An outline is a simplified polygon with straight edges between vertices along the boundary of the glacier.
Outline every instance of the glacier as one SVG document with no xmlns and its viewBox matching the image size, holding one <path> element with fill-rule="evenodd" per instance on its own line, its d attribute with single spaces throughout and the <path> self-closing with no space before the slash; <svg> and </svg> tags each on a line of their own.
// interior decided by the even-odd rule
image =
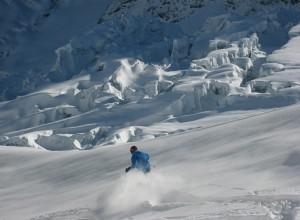
<svg viewBox="0 0 300 220">
<path fill-rule="evenodd" d="M 13 1 L 1 0 L 0 5 L 0 124 L 0 171 L 3 175 L 0 181 L 0 214 L 5 219 L 54 219 L 277 219 L 297 219 L 300 215 L 299 182 L 298 174 L 299 164 L 299 133 L 300 65 L 300 5 L 297 0 L 287 1 L 274 0 L 252 1 L 228 0 L 146 0 L 92 0 L 88 1 L 78 0 Z M 128 146 L 135 144 L 152 155 L 153 172 L 146 176 L 135 173 L 123 175 L 124 168 L 129 161 Z M 132 201 L 133 193 L 136 199 Z"/>
</svg>

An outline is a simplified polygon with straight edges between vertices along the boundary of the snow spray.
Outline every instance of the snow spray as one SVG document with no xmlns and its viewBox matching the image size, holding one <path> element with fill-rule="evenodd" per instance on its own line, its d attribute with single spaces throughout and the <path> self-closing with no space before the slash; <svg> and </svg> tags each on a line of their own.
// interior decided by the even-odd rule
<svg viewBox="0 0 300 220">
<path fill-rule="evenodd" d="M 108 198 L 106 211 L 113 213 L 118 212 L 129 211 L 138 207 L 150 208 L 158 205 L 163 199 L 164 201 L 165 196 L 181 189 L 183 185 L 183 181 L 181 178 L 172 176 L 157 172 L 153 172 L 146 174 L 136 171 L 130 171 L 129 173 L 121 177 L 113 187 L 109 198 Z"/>
</svg>

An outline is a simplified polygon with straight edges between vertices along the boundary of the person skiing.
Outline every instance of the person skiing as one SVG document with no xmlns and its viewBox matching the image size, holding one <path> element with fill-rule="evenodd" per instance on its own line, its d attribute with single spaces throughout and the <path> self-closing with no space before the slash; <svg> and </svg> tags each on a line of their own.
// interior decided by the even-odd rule
<svg viewBox="0 0 300 220">
<path fill-rule="evenodd" d="M 150 157 L 148 154 L 138 150 L 139 149 L 135 146 L 131 146 L 130 148 L 130 152 L 132 156 L 131 157 L 131 166 L 126 168 L 125 171 L 126 173 L 130 171 L 131 169 L 135 169 L 143 172 L 144 173 L 149 173 L 151 169 L 149 161 Z"/>
</svg>

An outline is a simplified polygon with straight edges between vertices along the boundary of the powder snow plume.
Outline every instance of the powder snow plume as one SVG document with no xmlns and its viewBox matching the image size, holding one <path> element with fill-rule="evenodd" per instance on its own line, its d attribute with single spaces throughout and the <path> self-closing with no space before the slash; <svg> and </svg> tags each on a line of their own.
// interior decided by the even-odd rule
<svg viewBox="0 0 300 220">
<path fill-rule="evenodd" d="M 109 213 L 116 213 L 129 210 L 150 207 L 159 205 L 166 197 L 166 196 L 183 188 L 184 182 L 181 178 L 169 175 L 159 172 L 153 172 L 146 175 L 140 172 L 131 171 L 131 172 L 120 178 L 113 187 L 110 197 L 108 198 L 106 210 Z"/>
</svg>

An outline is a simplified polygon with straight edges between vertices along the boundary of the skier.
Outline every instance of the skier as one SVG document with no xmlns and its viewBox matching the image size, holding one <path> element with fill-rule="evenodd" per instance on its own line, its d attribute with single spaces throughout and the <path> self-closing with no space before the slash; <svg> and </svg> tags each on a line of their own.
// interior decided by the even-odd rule
<svg viewBox="0 0 300 220">
<path fill-rule="evenodd" d="M 151 169 L 150 167 L 149 158 L 150 158 L 148 154 L 138 150 L 139 149 L 135 146 L 131 146 L 130 149 L 130 153 L 132 154 L 131 161 L 131 166 L 126 168 L 125 171 L 126 173 L 130 171 L 131 169 L 135 169 L 143 172 L 144 173 L 149 173 Z"/>
</svg>

